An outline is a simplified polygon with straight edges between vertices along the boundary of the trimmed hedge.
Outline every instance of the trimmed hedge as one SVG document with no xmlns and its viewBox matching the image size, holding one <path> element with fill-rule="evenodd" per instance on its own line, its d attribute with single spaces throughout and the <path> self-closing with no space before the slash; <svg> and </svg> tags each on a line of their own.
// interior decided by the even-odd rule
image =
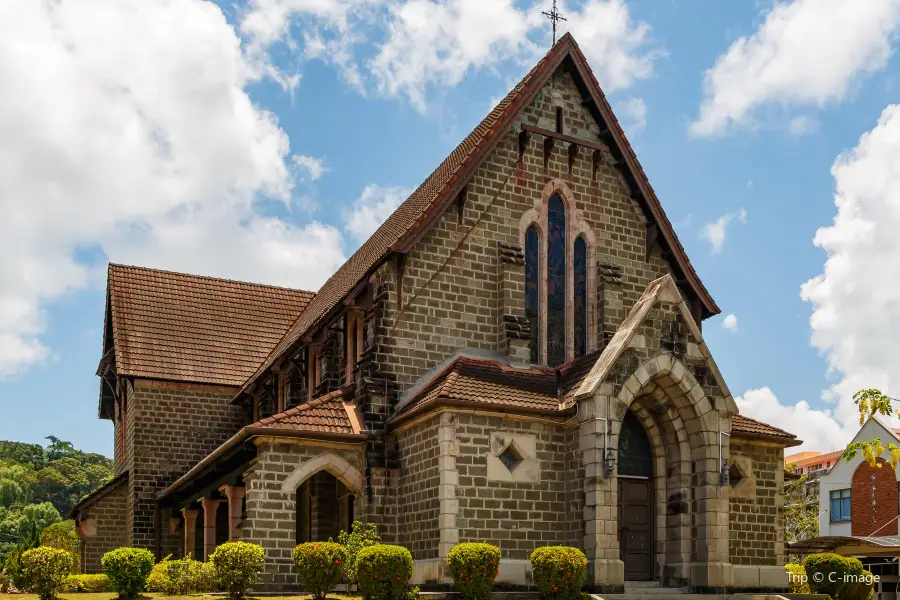
<svg viewBox="0 0 900 600">
<path fill-rule="evenodd" d="M 809 588 L 812 593 L 826 594 L 837 600 L 867 600 L 873 593 L 873 578 L 871 573 L 864 570 L 862 563 L 857 558 L 847 558 L 831 553 L 821 553 L 807 556 L 803 563 L 803 567 L 808 576 Z"/>
<path fill-rule="evenodd" d="M 53 600 L 62 586 L 72 567 L 72 556 L 65 550 L 45 546 L 41 546 L 24 552 L 20 557 L 22 573 L 22 577 L 26 591 L 37 593 L 41 600 Z"/>
<path fill-rule="evenodd" d="M 107 592 L 110 588 L 110 582 L 108 576 L 104 574 L 82 574 L 78 575 L 70 575 L 64 580 L 63 589 L 68 592 L 91 593 Z"/>
<path fill-rule="evenodd" d="M 348 561 L 348 556 L 346 548 L 340 544 L 332 542 L 310 542 L 296 546 L 292 553 L 295 571 L 299 576 L 300 582 L 304 590 L 308 592 L 316 599 L 321 599 L 337 585 L 341 578 L 343 567 Z"/>
<path fill-rule="evenodd" d="M 119 548 L 105 553 L 100 563 L 109 579 L 111 589 L 119 594 L 119 598 L 134 599 L 146 588 L 147 581 L 155 562 L 154 556 L 149 550 L 141 548 Z"/>
<path fill-rule="evenodd" d="M 863 569 L 855 582 L 850 582 L 846 584 L 841 593 L 841 600 L 869 600 L 872 596 L 874 592 L 874 584 L 873 575 L 870 571 Z"/>
<path fill-rule="evenodd" d="M 785 568 L 788 573 L 789 592 L 799 594 L 809 594 L 811 593 L 805 569 L 802 564 L 786 564 Z"/>
<path fill-rule="evenodd" d="M 382 544 L 378 544 L 361 548 L 357 554 L 357 579 L 360 591 L 367 600 L 398 600 L 408 597 L 408 583 L 412 576 L 413 568 L 413 560 L 409 550 L 401 546 Z"/>
<path fill-rule="evenodd" d="M 585 581 L 587 560 L 583 552 L 576 548 L 564 546 L 548 546 L 535 549 L 530 556 L 534 583 L 543 598 L 559 600 L 580 600 L 582 587 Z"/>
<path fill-rule="evenodd" d="M 213 565 L 215 573 L 215 579 L 233 600 L 242 598 L 249 586 L 256 582 L 264 568 L 265 552 L 261 546 L 246 542 L 227 542 L 217 547 L 208 561 Z"/>
<path fill-rule="evenodd" d="M 453 547 L 448 554 L 448 564 L 453 577 L 456 590 L 467 600 L 486 600 L 490 598 L 494 580 L 498 573 L 501 552 L 498 547 L 484 543 L 462 543 Z"/>
<path fill-rule="evenodd" d="M 153 567 L 148 580 L 148 590 L 175 596 L 201 592 L 211 592 L 216 591 L 214 568 L 212 564 L 196 561 L 190 556 L 181 559 L 173 560 L 168 556 Z"/>
</svg>

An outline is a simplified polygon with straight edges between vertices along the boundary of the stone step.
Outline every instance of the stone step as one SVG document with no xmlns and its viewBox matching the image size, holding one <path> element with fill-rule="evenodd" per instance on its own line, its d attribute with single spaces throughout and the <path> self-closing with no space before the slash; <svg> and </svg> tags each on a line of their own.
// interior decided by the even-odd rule
<svg viewBox="0 0 900 600">
<path fill-rule="evenodd" d="M 681 588 L 653 586 L 647 585 L 635 585 L 626 583 L 624 587 L 624 594 L 641 594 L 664 595 L 684 594 L 688 591 Z"/>
</svg>

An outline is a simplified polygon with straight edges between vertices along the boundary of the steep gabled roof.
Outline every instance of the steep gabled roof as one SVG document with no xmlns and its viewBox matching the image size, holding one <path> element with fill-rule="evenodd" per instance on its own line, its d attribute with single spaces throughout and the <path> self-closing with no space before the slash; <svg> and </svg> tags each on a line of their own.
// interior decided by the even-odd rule
<svg viewBox="0 0 900 600">
<path fill-rule="evenodd" d="M 671 263 L 702 303 L 704 318 L 718 313 L 719 309 L 694 270 L 645 174 L 577 44 L 568 32 L 559 41 L 489 114 L 450 154 L 438 167 L 321 288 L 314 299 L 243 387 L 242 393 L 278 359 L 326 318 L 353 289 L 392 253 L 405 252 L 435 224 L 469 179 L 557 69 L 565 61 L 598 120 L 606 123 L 623 167 L 631 173 L 637 184 L 639 200 L 649 219 L 656 223 L 671 256 Z"/>
<path fill-rule="evenodd" d="M 108 312 L 106 320 L 111 326 L 111 347 L 104 347 L 103 363 L 114 362 L 117 375 L 177 381 L 239 386 L 250 376 L 314 296 L 312 292 L 129 266 L 110 264 L 108 271 Z"/>
</svg>

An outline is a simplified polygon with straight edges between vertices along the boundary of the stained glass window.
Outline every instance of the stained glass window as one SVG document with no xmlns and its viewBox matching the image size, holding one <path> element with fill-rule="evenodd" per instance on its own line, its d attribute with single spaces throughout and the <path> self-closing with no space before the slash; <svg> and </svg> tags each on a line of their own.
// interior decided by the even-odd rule
<svg viewBox="0 0 900 600">
<path fill-rule="evenodd" d="M 566 287 L 565 283 L 566 267 L 566 217 L 563 202 L 557 194 L 550 198 L 548 203 L 547 300 L 547 355 L 548 365 L 555 366 L 565 362 L 565 344 L 566 340 L 565 321 Z"/>
<path fill-rule="evenodd" d="M 586 242 L 580 236 L 575 242 L 573 256 L 574 292 L 574 357 L 584 356 L 587 352 L 587 253 Z"/>
<path fill-rule="evenodd" d="M 620 430 L 618 448 L 618 471 L 620 475 L 647 477 L 652 476 L 651 448 L 649 439 L 643 426 L 635 414 L 629 410 L 623 419 Z"/>
<path fill-rule="evenodd" d="M 539 318 L 539 303 L 540 245 L 539 236 L 536 228 L 532 226 L 527 229 L 525 237 L 525 315 L 530 324 L 532 335 L 530 342 L 530 354 L 532 364 L 539 364 L 539 337 L 540 333 Z"/>
</svg>

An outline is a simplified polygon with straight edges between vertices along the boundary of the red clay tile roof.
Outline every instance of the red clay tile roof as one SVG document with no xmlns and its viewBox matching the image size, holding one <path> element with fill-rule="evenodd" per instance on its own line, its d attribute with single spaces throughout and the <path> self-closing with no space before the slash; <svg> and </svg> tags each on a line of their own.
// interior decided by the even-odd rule
<svg viewBox="0 0 900 600">
<path fill-rule="evenodd" d="M 108 272 L 108 292 L 113 340 L 117 374 L 165 380 L 239 386 L 250 376 L 314 296 L 312 292 L 136 267 L 110 264 Z"/>
<path fill-rule="evenodd" d="M 571 57 L 579 72 L 588 74 L 592 93 L 599 98 L 600 110 L 615 123 L 613 134 L 625 155 L 629 167 L 637 171 L 637 179 L 646 191 L 653 218 L 657 219 L 664 238 L 670 245 L 679 265 L 706 305 L 709 314 L 718 314 L 719 310 L 694 270 L 646 177 L 576 43 L 568 32 L 560 40 L 459 145 L 451 153 L 322 287 L 314 299 L 243 387 L 243 392 L 282 355 L 332 311 L 363 278 L 393 252 L 406 251 L 439 217 L 495 145 L 566 57 Z"/>
<path fill-rule="evenodd" d="M 543 367 L 532 367 L 528 369 L 515 369 L 492 360 L 459 357 L 438 373 L 433 380 L 400 409 L 395 418 L 403 418 L 428 406 L 439 404 L 443 401 L 470 403 L 474 405 L 486 405 L 501 406 L 533 412 L 558 412 L 560 407 L 557 395 L 557 378 L 555 369 Z"/>
<path fill-rule="evenodd" d="M 784 430 L 740 414 L 736 414 L 732 416 L 732 433 L 744 437 L 753 437 L 760 436 L 766 438 L 781 438 L 787 441 L 792 441 L 791 445 L 798 445 L 803 442 L 797 439 L 795 435 Z"/>
<path fill-rule="evenodd" d="M 252 430 L 263 429 L 272 430 L 273 434 L 286 430 L 336 433 L 347 434 L 360 434 L 360 419 L 354 404 L 343 402 L 341 391 L 335 391 L 304 404 L 260 420 L 249 426 Z"/>
<path fill-rule="evenodd" d="M 556 368 L 532 367 L 528 369 L 515 369 L 494 360 L 459 357 L 435 375 L 431 382 L 400 408 L 391 421 L 403 420 L 412 414 L 446 402 L 505 407 L 533 412 L 563 412 L 584 376 L 590 371 L 590 366 L 597 358 L 595 353 L 569 362 L 560 367 L 558 377 Z M 736 413 L 732 418 L 732 433 L 739 437 L 769 439 L 773 441 L 781 441 L 791 446 L 802 444 L 795 435 L 773 426 Z"/>
</svg>

